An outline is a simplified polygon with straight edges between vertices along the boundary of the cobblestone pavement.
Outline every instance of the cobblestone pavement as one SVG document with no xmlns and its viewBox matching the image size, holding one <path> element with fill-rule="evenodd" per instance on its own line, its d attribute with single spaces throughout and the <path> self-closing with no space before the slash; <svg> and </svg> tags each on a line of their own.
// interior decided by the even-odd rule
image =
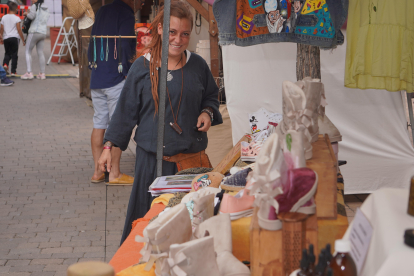
<svg viewBox="0 0 414 276">
<path fill-rule="evenodd" d="M 75 262 L 90 260 L 104 260 L 105 228 L 105 206 L 108 210 L 107 225 L 107 262 L 118 248 L 126 212 L 131 186 L 108 187 L 108 197 L 106 206 L 106 188 L 104 184 L 92 184 L 89 180 L 92 175 L 93 161 L 90 146 L 93 110 L 84 98 L 79 98 L 79 92 L 69 81 L 64 79 L 26 80 L 14 79 L 16 83 L 10 87 L 0 87 L 0 275 L 37 276 L 66 275 L 66 268 Z M 133 174 L 135 159 L 131 151 L 127 150 L 123 155 L 121 161 L 121 169 L 124 173 Z M 25 73 L 25 62 L 24 47 L 20 46 L 17 74 Z M 48 65 L 45 74 L 62 73 L 62 66 L 58 70 L 56 65 Z M 37 55 L 34 50 L 33 71 L 37 74 L 38 66 Z M 50 51 L 50 43 L 47 39 L 45 52 L 48 59 Z M 4 55 L 4 48 L 0 46 L 0 60 Z"/>
</svg>

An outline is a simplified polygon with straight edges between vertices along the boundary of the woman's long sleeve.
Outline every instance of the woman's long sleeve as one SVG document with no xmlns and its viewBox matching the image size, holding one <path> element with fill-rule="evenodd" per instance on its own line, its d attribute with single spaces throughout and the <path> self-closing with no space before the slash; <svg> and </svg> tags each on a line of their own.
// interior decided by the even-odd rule
<svg viewBox="0 0 414 276">
<path fill-rule="evenodd" d="M 219 111 L 218 92 L 219 91 L 213 76 L 207 64 L 205 64 L 205 75 L 206 77 L 204 86 L 205 90 L 203 94 L 202 104 L 201 105 L 201 109 L 208 107 L 212 108 L 213 110 L 213 119 L 212 126 L 220 124 L 224 123 L 223 122 L 221 114 Z"/>
<path fill-rule="evenodd" d="M 131 68 L 121 93 L 115 110 L 108 128 L 105 134 L 104 142 L 109 141 L 113 143 L 123 151 L 127 149 L 129 141 L 131 137 L 132 131 L 139 119 L 140 97 L 142 89 L 142 85 L 139 81 L 143 79 L 143 70 L 138 69 L 140 68 L 137 60 Z"/>
<path fill-rule="evenodd" d="M 36 5 L 34 4 L 30 7 L 30 11 L 27 15 L 28 18 L 32 20 L 34 20 L 36 16 Z"/>
</svg>

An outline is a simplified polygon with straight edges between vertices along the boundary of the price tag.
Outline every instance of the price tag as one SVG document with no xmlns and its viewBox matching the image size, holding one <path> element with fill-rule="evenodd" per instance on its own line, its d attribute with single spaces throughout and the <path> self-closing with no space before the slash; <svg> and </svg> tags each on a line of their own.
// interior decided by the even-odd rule
<svg viewBox="0 0 414 276">
<path fill-rule="evenodd" d="M 357 267 L 358 275 L 360 275 L 366 256 L 368 252 L 369 246 L 371 240 L 373 228 L 368 220 L 361 210 L 357 207 L 357 211 L 352 223 L 353 223 L 349 237 L 351 244 L 351 255 Z"/>
</svg>

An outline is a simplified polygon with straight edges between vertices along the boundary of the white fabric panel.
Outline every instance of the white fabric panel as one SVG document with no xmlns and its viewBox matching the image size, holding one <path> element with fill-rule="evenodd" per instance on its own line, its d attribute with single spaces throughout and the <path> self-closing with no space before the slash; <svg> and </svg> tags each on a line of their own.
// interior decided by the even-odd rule
<svg viewBox="0 0 414 276">
<path fill-rule="evenodd" d="M 332 51 L 321 51 L 321 59 L 322 81 L 325 85 L 325 89 L 327 101 L 326 114 L 342 133 L 343 140 L 339 145 L 339 160 L 347 160 L 348 164 L 340 167 L 345 180 L 345 194 L 362 193 L 370 193 L 382 187 L 408 188 L 410 176 L 414 174 L 414 150 L 411 144 L 406 127 L 407 123 L 404 112 L 404 108 L 400 93 L 390 92 L 379 90 L 368 90 L 350 89 L 344 87 L 344 75 L 346 46 L 341 46 Z M 284 80 L 296 81 L 296 44 L 288 43 L 274 43 L 245 47 L 239 47 L 232 45 L 222 47 L 227 104 L 232 124 L 233 144 L 237 143 L 244 133 L 249 132 L 248 114 L 264 107 L 270 111 L 282 113 L 282 100 L 281 87 Z"/>
</svg>

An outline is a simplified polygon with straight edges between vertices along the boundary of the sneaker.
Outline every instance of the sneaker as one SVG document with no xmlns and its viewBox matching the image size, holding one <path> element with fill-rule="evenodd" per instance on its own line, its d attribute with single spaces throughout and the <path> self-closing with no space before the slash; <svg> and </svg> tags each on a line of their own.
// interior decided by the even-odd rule
<svg viewBox="0 0 414 276">
<path fill-rule="evenodd" d="M 227 177 L 223 178 L 222 182 L 221 183 L 221 187 L 223 190 L 234 191 L 239 191 L 245 188 L 247 182 L 247 178 L 248 174 L 253 170 L 250 168 L 246 168 L 246 169 L 239 171 L 236 173 Z"/>
<path fill-rule="evenodd" d="M 8 67 L 7 63 L 6 65 L 5 63 L 3 67 L 6 72 L 6 74 L 9 74 Z"/>
<path fill-rule="evenodd" d="M 229 194 L 224 194 L 220 207 L 220 214 L 226 213 L 230 214 L 230 220 L 236 220 L 241 218 L 246 217 L 252 216 L 253 212 L 253 204 L 255 200 L 254 196 L 250 195 L 250 190 L 246 189 L 241 189 L 234 197 Z"/>
<path fill-rule="evenodd" d="M 39 73 L 36 77 L 37 79 L 44 80 L 46 79 L 45 73 Z"/>
<path fill-rule="evenodd" d="M 1 80 L 0 86 L 10 86 L 14 84 L 14 81 L 12 81 L 7 77 L 5 77 L 5 78 Z"/>
<path fill-rule="evenodd" d="M 11 77 L 16 77 L 16 73 L 11 73 L 11 75 L 10 73 Z"/>
<path fill-rule="evenodd" d="M 32 73 L 26 72 L 25 74 L 21 76 L 21 79 L 27 80 L 30 79 L 34 79 L 34 77 Z"/>
<path fill-rule="evenodd" d="M 282 186 L 276 187 L 271 187 L 267 186 L 268 190 L 261 194 L 256 195 L 257 200 L 256 200 L 255 205 L 259 207 L 258 220 L 260 227 L 269 230 L 278 230 L 282 228 L 282 223 L 278 218 L 278 214 L 282 212 L 296 212 L 308 214 L 314 214 L 316 211 L 316 207 L 313 198 L 316 191 L 318 178 L 316 173 L 312 170 L 308 168 L 300 168 L 287 171 L 286 179 L 282 180 Z"/>
</svg>

